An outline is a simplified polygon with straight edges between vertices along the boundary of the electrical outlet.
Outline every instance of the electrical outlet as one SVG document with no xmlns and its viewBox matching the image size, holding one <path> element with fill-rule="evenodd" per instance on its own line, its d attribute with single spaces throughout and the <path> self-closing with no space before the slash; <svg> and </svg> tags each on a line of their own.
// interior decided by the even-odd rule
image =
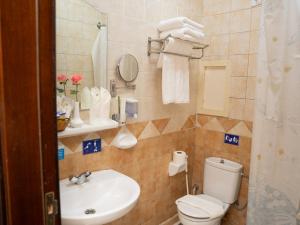
<svg viewBox="0 0 300 225">
<path fill-rule="evenodd" d="M 86 140 L 82 142 L 83 155 L 88 154 L 99 152 L 101 151 L 101 139 L 94 139 L 90 140 Z"/>
<path fill-rule="evenodd" d="M 226 134 L 225 132 L 224 139 L 224 143 L 234 145 L 239 145 L 239 137 L 238 135 Z"/>
</svg>

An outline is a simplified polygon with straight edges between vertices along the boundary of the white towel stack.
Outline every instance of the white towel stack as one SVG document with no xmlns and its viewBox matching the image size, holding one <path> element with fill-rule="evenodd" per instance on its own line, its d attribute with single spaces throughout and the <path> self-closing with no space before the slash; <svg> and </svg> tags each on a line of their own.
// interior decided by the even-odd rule
<svg viewBox="0 0 300 225">
<path fill-rule="evenodd" d="M 204 34 L 202 29 L 205 27 L 203 25 L 196 22 L 185 17 L 175 17 L 177 18 L 173 18 L 161 21 L 158 26 L 158 30 L 160 31 L 160 38 L 164 38 L 168 36 L 168 35 L 185 40 L 201 43 L 202 40 L 203 42 Z"/>
<path fill-rule="evenodd" d="M 188 57 L 176 55 L 162 53 L 159 58 L 157 66 L 162 69 L 162 96 L 163 104 L 176 103 L 189 103 L 189 64 Z M 164 47 L 164 51 L 174 53 L 186 55 L 192 55 L 193 51 L 193 45 L 190 41 L 199 43 L 203 40 L 204 35 L 202 31 L 203 25 L 195 22 L 185 17 L 177 17 L 161 21 L 158 26 L 158 30 L 160 31 L 160 38 L 165 38 L 170 35 L 173 37 L 168 38 L 166 42 Z"/>
</svg>

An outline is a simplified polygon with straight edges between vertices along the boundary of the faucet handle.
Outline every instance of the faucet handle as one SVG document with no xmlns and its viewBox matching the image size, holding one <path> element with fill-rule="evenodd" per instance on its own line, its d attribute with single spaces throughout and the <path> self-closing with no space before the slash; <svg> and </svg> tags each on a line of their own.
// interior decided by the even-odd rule
<svg viewBox="0 0 300 225">
<path fill-rule="evenodd" d="M 85 173 L 85 177 L 89 177 L 92 173 L 93 172 L 87 171 Z"/>
<path fill-rule="evenodd" d="M 90 171 L 86 171 L 82 173 L 77 177 L 85 176 L 86 178 L 90 176 L 92 173 Z"/>
<path fill-rule="evenodd" d="M 73 175 L 70 175 L 69 177 L 69 181 L 74 184 L 77 183 L 78 179 L 79 178 Z"/>
</svg>

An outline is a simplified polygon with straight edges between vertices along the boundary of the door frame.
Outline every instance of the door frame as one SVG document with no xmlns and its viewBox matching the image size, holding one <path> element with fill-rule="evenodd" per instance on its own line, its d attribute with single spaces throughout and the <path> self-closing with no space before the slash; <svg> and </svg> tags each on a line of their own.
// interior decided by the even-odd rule
<svg viewBox="0 0 300 225">
<path fill-rule="evenodd" d="M 56 124 L 55 65 L 55 1 L 51 0 L 0 0 L 0 126 L 1 150 L 4 198 L 6 221 L 8 225 L 32 224 L 36 225 L 45 224 L 44 194 L 48 192 L 54 192 L 57 199 L 59 198 Z M 60 216 L 56 216 L 56 224 L 60 225 Z"/>
</svg>

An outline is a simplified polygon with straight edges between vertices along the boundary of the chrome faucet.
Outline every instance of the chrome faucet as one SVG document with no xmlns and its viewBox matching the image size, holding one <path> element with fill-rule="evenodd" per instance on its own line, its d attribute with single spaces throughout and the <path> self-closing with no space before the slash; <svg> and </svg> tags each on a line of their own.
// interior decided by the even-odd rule
<svg viewBox="0 0 300 225">
<path fill-rule="evenodd" d="M 87 177 L 89 177 L 92 173 L 90 171 L 86 171 L 77 176 L 71 175 L 69 177 L 69 181 L 74 184 L 78 184 L 76 185 L 82 184 L 88 181 Z"/>
</svg>

